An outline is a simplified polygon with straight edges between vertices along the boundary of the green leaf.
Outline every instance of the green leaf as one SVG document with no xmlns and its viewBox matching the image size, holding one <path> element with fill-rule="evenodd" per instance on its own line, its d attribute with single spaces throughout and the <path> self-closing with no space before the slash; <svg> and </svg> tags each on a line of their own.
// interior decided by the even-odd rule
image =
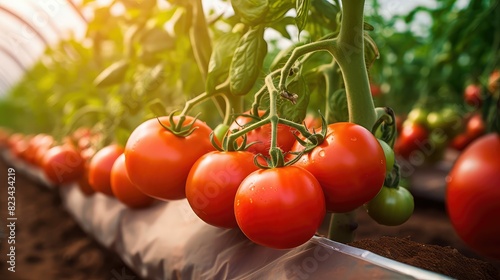
<svg viewBox="0 0 500 280">
<path fill-rule="evenodd" d="M 141 37 L 140 42 L 143 48 L 143 51 L 149 53 L 157 53 L 169 50 L 175 49 L 175 40 L 169 35 L 167 31 L 161 28 L 157 27 L 153 27 L 145 32 Z"/>
<path fill-rule="evenodd" d="M 244 95 L 249 92 L 255 83 L 262 69 L 264 59 L 267 53 L 267 42 L 263 39 L 264 31 L 264 26 L 257 26 L 249 29 L 245 35 L 240 40 L 237 48 L 234 53 L 230 68 L 230 89 L 233 94 L 238 95 Z"/>
<path fill-rule="evenodd" d="M 310 0 L 296 0 L 296 13 L 297 11 L 296 20 L 296 24 L 299 31 L 300 32 L 304 29 L 306 24 L 310 5 Z"/>
<path fill-rule="evenodd" d="M 287 29 L 287 26 L 295 24 L 295 18 L 289 17 L 284 17 L 279 20 L 275 21 L 268 26 L 278 31 L 283 37 L 284 37 L 290 40 L 292 39 Z"/>
<path fill-rule="evenodd" d="M 223 35 L 215 42 L 213 50 L 209 61 L 207 78 L 206 85 L 206 91 L 208 95 L 213 94 L 217 85 L 223 82 L 228 76 L 231 63 L 234 53 L 242 36 L 240 33 L 235 33 L 231 32 Z"/>
<path fill-rule="evenodd" d="M 330 123 L 341 122 L 345 122 L 349 120 L 349 118 L 347 100 L 345 89 L 342 88 L 337 90 L 331 95 L 329 99 L 330 109 L 329 121 Z"/>
<path fill-rule="evenodd" d="M 231 4 L 234 10 L 236 15 L 240 17 L 242 22 L 249 25 L 254 26 L 262 23 L 265 18 L 269 8 L 268 5 L 269 5 L 268 0 L 231 0 Z"/>
<path fill-rule="evenodd" d="M 154 67 L 148 71 L 147 71 L 142 80 L 138 81 L 147 93 L 148 92 L 154 91 L 157 89 L 165 82 L 166 76 L 164 72 L 164 68 L 163 64 L 159 64 Z"/>
<path fill-rule="evenodd" d="M 164 116 L 168 113 L 167 112 L 166 108 L 162 101 L 158 98 L 155 98 L 147 104 L 149 109 L 156 117 Z"/>
<path fill-rule="evenodd" d="M 289 10 L 295 7 L 293 1 L 283 0 L 275 0 L 270 2 L 268 6 L 269 7 L 269 11 L 266 16 L 265 22 L 268 23 L 273 23 L 273 22 L 281 20 Z"/>
<path fill-rule="evenodd" d="M 104 70 L 96 77 L 94 81 L 94 85 L 101 88 L 117 84 L 123 81 L 126 75 L 129 66 L 129 62 L 126 60 L 121 60 L 112 64 Z"/>
<path fill-rule="evenodd" d="M 278 114 L 283 118 L 299 123 L 303 121 L 306 115 L 309 103 L 310 97 L 310 93 L 309 88 L 305 79 L 301 74 L 300 76 L 293 80 L 287 85 L 287 89 L 289 93 L 298 95 L 297 103 L 294 104 L 288 100 L 282 98 L 278 103 Z"/>
</svg>

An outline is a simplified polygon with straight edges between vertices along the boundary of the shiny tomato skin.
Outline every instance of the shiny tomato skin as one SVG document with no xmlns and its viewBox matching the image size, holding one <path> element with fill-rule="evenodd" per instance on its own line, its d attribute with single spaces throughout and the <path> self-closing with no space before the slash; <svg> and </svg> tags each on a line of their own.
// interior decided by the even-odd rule
<svg viewBox="0 0 500 280">
<path fill-rule="evenodd" d="M 468 137 L 473 140 L 476 139 L 482 135 L 486 132 L 486 125 L 480 113 L 474 113 L 467 122 L 466 126 L 466 130 L 465 132 Z"/>
<path fill-rule="evenodd" d="M 115 161 L 112 167 L 110 176 L 111 188 L 114 196 L 121 202 L 130 208 L 136 209 L 148 207 L 154 203 L 155 199 L 145 194 L 136 187 L 130 180 L 126 169 L 125 162 L 125 157 L 122 153 Z"/>
<path fill-rule="evenodd" d="M 161 125 L 159 121 L 166 126 L 170 124 L 168 116 L 163 116 L 158 119 L 154 118 L 146 121 L 140 125 L 133 131 L 128 140 L 125 149 L 125 160 L 128 174 L 132 182 L 143 192 L 148 195 L 161 200 L 175 200 L 185 198 L 185 185 L 188 174 L 195 161 L 204 154 L 214 150 L 209 138 L 212 130 L 203 122 L 197 119 L 194 125 L 196 128 L 193 133 L 185 137 L 176 136 Z M 183 125 L 187 125 L 193 121 L 192 117 L 187 115 Z M 179 123 L 179 116 L 173 118 L 175 123 Z"/>
<path fill-rule="evenodd" d="M 42 168 L 48 180 L 53 184 L 60 185 L 71 183 L 78 180 L 84 174 L 85 168 L 85 161 L 81 157 L 74 147 L 67 145 L 63 145 L 59 146 L 55 146 L 47 150 L 43 158 Z"/>
<path fill-rule="evenodd" d="M 475 108 L 480 108 L 482 104 L 482 101 L 481 86 L 477 84 L 470 84 L 465 88 L 464 93 L 464 99 L 465 103 Z"/>
<path fill-rule="evenodd" d="M 111 183 L 110 178 L 111 174 L 111 170 L 115 161 L 124 151 L 123 147 L 116 144 L 112 144 L 103 148 L 96 152 L 94 156 L 90 159 L 88 174 L 88 178 L 90 186 L 97 192 L 105 194 L 109 196 L 113 196 L 113 193 L 111 189 Z"/>
<path fill-rule="evenodd" d="M 390 145 L 383 141 L 379 139 L 378 138 L 379 143 L 381 146 L 384 152 L 386 163 L 386 172 L 389 173 L 391 172 L 394 166 L 395 162 L 395 155 L 393 150 L 390 146 Z"/>
<path fill-rule="evenodd" d="M 488 91 L 495 96 L 496 95 L 494 95 L 499 88 L 500 86 L 500 70 L 498 69 L 497 69 L 490 73 L 488 81 Z"/>
<path fill-rule="evenodd" d="M 271 143 L 271 135 L 272 131 L 270 122 L 258 128 L 247 133 L 247 144 L 256 142 L 246 150 L 255 154 L 261 154 L 266 157 L 269 157 L 269 151 Z M 296 139 L 294 135 L 296 130 L 293 128 L 283 124 L 278 124 L 278 135 L 277 146 L 284 152 L 289 152 Z M 250 117 L 238 116 L 229 128 L 229 131 L 240 130 L 242 126 L 248 125 L 256 120 Z M 243 142 L 243 138 L 241 137 L 236 140 L 239 146 Z M 266 111 L 259 111 L 259 115 L 262 116 Z M 247 115 L 250 112 L 246 112 Z"/>
<path fill-rule="evenodd" d="M 402 128 L 401 132 L 398 137 L 395 144 L 394 148 L 395 154 L 400 156 L 408 160 L 414 151 L 417 151 L 423 147 L 425 147 L 425 144 L 428 140 L 428 132 L 425 127 L 416 123 L 405 123 Z"/>
<path fill-rule="evenodd" d="M 447 212 L 454 228 L 463 241 L 471 248 L 481 254 L 493 258 L 500 259 L 500 225 L 498 221 L 500 213 L 500 135 L 493 133 L 484 136 L 471 143 L 458 157 L 447 178 L 446 201 Z"/>
<path fill-rule="evenodd" d="M 327 134 L 324 141 L 307 154 L 303 155 L 295 164 L 311 172 L 320 183 L 325 194 L 327 211 L 339 213 L 352 211 L 372 199 L 380 190 L 384 182 L 386 171 L 386 161 L 384 152 L 377 139 L 367 129 L 352 123 L 340 122 L 329 125 Z M 297 142 L 291 151 L 299 151 L 304 148 Z"/>
<path fill-rule="evenodd" d="M 248 238 L 258 244 L 277 249 L 286 249 L 298 246 L 309 240 L 315 233 L 317 229 L 321 224 L 325 215 L 325 201 L 321 187 L 315 177 L 309 172 L 299 167 L 293 166 L 257 170 L 244 179 L 237 191 L 234 203 L 235 216 L 239 227 Z"/>
<path fill-rule="evenodd" d="M 462 133 L 453 138 L 449 146 L 454 149 L 458 151 L 462 151 L 463 150 L 473 141 L 466 133 Z"/>
<path fill-rule="evenodd" d="M 87 161 L 85 165 L 85 170 L 83 176 L 80 177 L 77 182 L 79 188 L 82 193 L 86 196 L 92 196 L 96 191 L 90 186 L 88 174 L 88 167 L 89 163 Z"/>
<path fill-rule="evenodd" d="M 405 188 L 400 186 L 393 188 L 384 186 L 376 196 L 365 205 L 365 207 L 370 217 L 379 224 L 389 226 L 397 226 L 402 224 L 410 218 L 414 209 L 414 199 L 410 192 Z"/>
<path fill-rule="evenodd" d="M 206 154 L 196 161 L 190 171 L 186 184 L 186 197 L 193 210 L 202 220 L 211 225 L 224 228 L 234 228 L 238 226 L 234 214 L 234 200 L 236 192 L 240 184 L 247 176 L 259 168 L 253 163 L 254 154 L 246 151 L 224 152 L 215 151 Z"/>
</svg>

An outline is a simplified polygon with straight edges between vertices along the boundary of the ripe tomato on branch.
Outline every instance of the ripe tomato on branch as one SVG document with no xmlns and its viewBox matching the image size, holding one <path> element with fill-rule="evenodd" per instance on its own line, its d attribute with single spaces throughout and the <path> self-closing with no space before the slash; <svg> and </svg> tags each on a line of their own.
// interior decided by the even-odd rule
<svg viewBox="0 0 500 280">
<path fill-rule="evenodd" d="M 88 176 L 89 183 L 92 188 L 97 192 L 105 194 L 109 196 L 113 196 L 110 177 L 111 177 L 111 170 L 116 159 L 122 154 L 124 150 L 120 145 L 113 144 L 103 148 L 96 153 L 91 159 L 89 163 Z"/>
<path fill-rule="evenodd" d="M 186 197 L 191 207 L 198 217 L 207 223 L 216 226 L 226 228 L 233 228 L 238 226 L 234 215 L 234 200 L 236 192 L 241 183 L 249 174 L 258 169 L 253 160 L 255 154 L 245 151 L 222 152 L 214 151 L 204 155 L 195 162 L 189 173 L 186 184 Z"/>
<path fill-rule="evenodd" d="M 335 123 L 329 125 L 327 134 L 323 142 L 308 153 L 303 155 L 294 165 L 303 167 L 314 175 L 320 183 L 325 195 L 327 211 L 339 213 L 352 211 L 370 200 L 377 194 L 383 185 L 386 173 L 386 157 L 380 144 L 370 131 L 361 126 L 351 123 Z M 298 141 L 293 146 L 292 151 L 298 152 L 304 149 Z"/>
<path fill-rule="evenodd" d="M 258 244 L 278 249 L 284 249 L 296 247 L 306 242 L 313 236 L 323 220 L 325 213 L 325 199 L 320 184 L 312 174 L 304 169 L 294 166 L 257 170 L 244 179 L 237 191 L 234 202 L 235 217 L 241 230 L 249 239 Z"/>
<path fill-rule="evenodd" d="M 43 159 L 42 168 L 49 181 L 55 184 L 62 185 L 76 181 L 84 174 L 85 168 L 85 162 L 75 148 L 69 145 L 61 145 L 50 148 L 44 156 Z"/>
<path fill-rule="evenodd" d="M 401 156 L 406 159 L 407 159 L 411 156 L 412 152 L 417 150 L 421 148 L 423 144 L 427 141 L 428 137 L 428 132 L 425 127 L 417 123 L 404 123 L 401 132 L 395 143 L 394 150 L 396 154 Z"/>
<path fill-rule="evenodd" d="M 470 84 L 465 88 L 464 93 L 464 99 L 465 103 L 475 108 L 480 108 L 482 104 L 482 98 L 481 89 L 480 85 L 476 84 Z"/>
<path fill-rule="evenodd" d="M 486 132 L 486 125 L 480 113 L 474 113 L 467 122 L 466 126 L 466 130 L 465 132 L 468 137 L 472 140 L 476 139 L 482 135 Z"/>
<path fill-rule="evenodd" d="M 459 156 L 447 178 L 446 203 L 448 214 L 453 226 L 458 234 L 466 244 L 479 253 L 493 258 L 500 259 L 500 225 L 497 220 L 500 212 L 500 178 L 499 174 L 500 168 L 500 135 L 492 133 L 478 139 L 469 145 Z"/>
<path fill-rule="evenodd" d="M 185 198 L 185 186 L 187 177 L 192 166 L 198 158 L 214 149 L 210 141 L 209 136 L 212 131 L 204 122 L 187 115 L 182 125 L 187 125 L 194 122 L 192 127 L 194 130 L 188 136 L 178 136 L 163 126 L 177 125 L 180 120 L 180 116 L 174 116 L 172 124 L 167 116 L 157 118 L 148 120 L 141 124 L 133 131 L 128 140 L 124 151 L 127 170 L 131 181 L 143 192 L 148 195 L 161 200 L 173 200 Z"/>
<path fill-rule="evenodd" d="M 151 197 L 146 195 L 141 191 L 131 182 L 126 169 L 125 162 L 125 157 L 122 153 L 114 162 L 111 171 L 110 178 L 111 188 L 113 195 L 121 202 L 131 208 L 144 208 L 150 206 L 156 200 Z"/>
</svg>

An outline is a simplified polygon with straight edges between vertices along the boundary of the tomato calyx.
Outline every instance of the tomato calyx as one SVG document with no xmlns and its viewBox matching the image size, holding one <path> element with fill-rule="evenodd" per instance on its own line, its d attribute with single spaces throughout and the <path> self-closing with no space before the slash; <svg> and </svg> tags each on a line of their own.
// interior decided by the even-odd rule
<svg viewBox="0 0 500 280">
<path fill-rule="evenodd" d="M 312 133 L 309 132 L 305 123 L 303 125 L 304 130 L 299 130 L 300 135 L 294 135 L 298 143 L 305 147 L 302 153 L 307 153 L 312 150 L 317 146 L 323 143 L 324 140 L 328 131 L 328 125 L 325 118 L 320 114 L 321 119 L 321 123 L 322 123 L 320 132 L 316 132 L 316 128 L 312 128 Z M 292 152 L 292 154 L 298 154 L 293 152 Z M 300 137 L 301 134 L 304 138 Z"/>
<path fill-rule="evenodd" d="M 244 151 L 249 147 L 258 142 L 254 142 L 247 144 L 247 136 L 245 135 L 241 136 L 243 140 L 242 140 L 241 144 L 239 144 L 235 141 L 229 141 L 230 137 L 226 134 L 223 138 L 222 141 L 222 145 L 219 145 L 219 144 L 213 131 L 210 134 L 210 141 L 215 149 L 221 152 L 228 151 Z"/>
<path fill-rule="evenodd" d="M 160 121 L 159 117 L 156 117 L 156 118 L 158 122 L 162 127 L 170 132 L 176 136 L 181 137 L 186 137 L 192 134 L 197 128 L 197 127 L 193 125 L 195 124 L 198 119 L 199 115 L 200 114 L 196 115 L 190 123 L 186 125 L 183 125 L 184 121 L 185 121 L 186 117 L 185 115 L 180 115 L 179 117 L 179 121 L 176 123 L 174 120 L 174 114 L 177 112 L 175 111 L 169 115 L 169 125 L 165 125 Z"/>
</svg>

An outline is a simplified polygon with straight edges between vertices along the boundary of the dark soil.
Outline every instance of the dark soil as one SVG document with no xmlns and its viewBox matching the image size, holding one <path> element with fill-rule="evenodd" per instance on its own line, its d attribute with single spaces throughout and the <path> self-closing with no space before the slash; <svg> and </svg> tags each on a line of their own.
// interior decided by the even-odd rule
<svg viewBox="0 0 500 280">
<path fill-rule="evenodd" d="M 5 238 L 0 238 L 0 279 L 11 280 L 54 279 L 75 280 L 79 279 L 104 280 L 118 279 L 139 280 L 140 278 L 125 265 L 116 254 L 103 247 L 83 231 L 65 210 L 56 191 L 50 190 L 28 179 L 18 172 L 16 178 L 16 249 L 16 272 L 12 273 L 7 270 L 6 257 L 8 245 Z M 369 218 L 361 209 L 358 215 L 359 227 L 357 231 L 357 241 L 350 245 L 365 249 L 389 258 L 460 279 L 500 279 L 498 272 L 500 264 L 480 257 L 465 246 L 454 232 L 448 220 L 442 204 L 416 200 L 416 212 L 408 222 L 398 227 L 386 227 L 378 225 Z M 0 181 L 1 191 L 5 192 L 7 167 L 0 159 Z M 6 222 L 6 196 L 3 192 L 0 196 L 1 221 Z M 2 224 L 1 236 L 6 237 L 6 227 Z"/>
<path fill-rule="evenodd" d="M 468 258 L 457 251 L 459 250 L 449 247 L 444 247 L 437 245 L 428 245 L 419 243 L 412 241 L 408 238 L 388 237 L 383 237 L 376 239 L 364 239 L 356 241 L 349 245 L 368 250 L 379 255 L 392 259 L 398 260 L 400 262 L 432 271 L 459 279 L 468 279 L 472 280 L 485 279 L 500 279 L 500 275 L 496 268 L 491 264 L 480 260 Z"/>
<path fill-rule="evenodd" d="M 85 233 L 65 210 L 62 205 L 58 193 L 28 179 L 20 173 L 16 173 L 15 179 L 16 193 L 16 207 L 15 216 L 17 217 L 15 233 L 15 273 L 9 271 L 6 258 L 11 245 L 6 243 L 6 239 L 1 238 L 0 249 L 0 280 L 37 280 L 41 279 L 54 280 L 104 280 L 119 279 L 136 280 L 140 279 L 121 260 L 117 255 L 103 247 Z M 1 214 L 0 218 L 2 226 L 1 236 L 4 237 L 8 234 L 5 224 L 6 219 L 7 167 L 4 162 L 0 159 L 0 186 Z M 124 279 L 124 275 L 129 277 Z"/>
</svg>

